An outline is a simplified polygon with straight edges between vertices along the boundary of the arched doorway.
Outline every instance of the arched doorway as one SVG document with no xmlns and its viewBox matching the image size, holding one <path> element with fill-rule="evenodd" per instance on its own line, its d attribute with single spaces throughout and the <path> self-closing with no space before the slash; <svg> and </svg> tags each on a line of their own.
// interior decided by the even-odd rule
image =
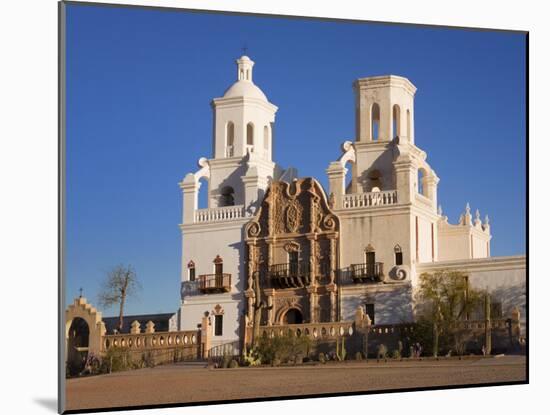
<svg viewBox="0 0 550 415">
<path fill-rule="evenodd" d="M 84 319 L 77 317 L 73 319 L 69 328 L 67 344 L 67 360 L 68 370 L 70 375 L 76 375 L 81 372 L 84 368 L 88 353 L 90 331 L 87 323 Z"/>
<path fill-rule="evenodd" d="M 303 319 L 301 311 L 295 308 L 290 308 L 285 314 L 283 318 L 283 324 L 301 324 L 303 323 Z"/>
</svg>

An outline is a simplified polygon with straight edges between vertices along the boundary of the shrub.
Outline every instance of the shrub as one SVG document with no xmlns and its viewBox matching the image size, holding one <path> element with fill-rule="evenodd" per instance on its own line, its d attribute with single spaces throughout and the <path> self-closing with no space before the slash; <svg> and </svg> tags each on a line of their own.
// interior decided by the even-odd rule
<svg viewBox="0 0 550 415">
<path fill-rule="evenodd" d="M 392 354 L 392 358 L 396 359 L 400 359 L 401 357 L 401 352 L 397 349 L 395 350 L 394 350 Z"/>
<path fill-rule="evenodd" d="M 146 367 L 151 368 L 155 367 L 156 363 L 155 361 L 155 357 L 152 351 L 148 351 L 142 355 L 141 364 L 142 367 Z"/>
<path fill-rule="evenodd" d="M 310 339 L 305 336 L 296 336 L 288 334 L 287 335 L 275 337 L 274 338 L 262 337 L 259 342 L 257 350 L 262 362 L 268 364 L 272 364 L 276 359 L 280 362 L 290 362 L 296 364 L 301 362 L 302 358 L 306 355 L 310 345 Z"/>
<path fill-rule="evenodd" d="M 234 359 L 232 359 L 229 364 L 229 368 L 237 368 L 239 367 L 239 363 Z"/>
<path fill-rule="evenodd" d="M 342 336 L 341 341 L 341 347 L 338 339 L 336 342 L 336 359 L 340 361 L 342 361 L 346 359 L 347 354 L 345 346 L 345 340 Z"/>
<path fill-rule="evenodd" d="M 326 358 L 325 354 L 321 352 L 320 354 L 319 352 L 318 359 L 320 363 L 325 363 L 327 359 Z"/>
<path fill-rule="evenodd" d="M 245 366 L 257 366 L 261 364 L 261 357 L 256 348 L 251 348 L 248 352 L 245 348 L 245 353 L 243 358 L 243 362 Z"/>
<path fill-rule="evenodd" d="M 359 351 L 355 353 L 355 360 L 359 361 L 363 360 L 363 356 L 362 352 Z"/>
<path fill-rule="evenodd" d="M 228 368 L 230 364 L 230 363 L 233 359 L 232 360 L 232 356 L 225 352 L 222 358 L 222 365 L 221 363 L 222 368 Z"/>
<path fill-rule="evenodd" d="M 380 359 L 385 359 L 387 356 L 387 348 L 384 344 L 380 344 L 378 347 L 377 356 Z"/>
<path fill-rule="evenodd" d="M 110 347 L 107 351 L 103 359 L 102 364 L 102 370 L 105 370 L 110 373 L 113 372 L 121 371 L 130 369 L 132 366 L 129 350 L 124 347 Z"/>
</svg>

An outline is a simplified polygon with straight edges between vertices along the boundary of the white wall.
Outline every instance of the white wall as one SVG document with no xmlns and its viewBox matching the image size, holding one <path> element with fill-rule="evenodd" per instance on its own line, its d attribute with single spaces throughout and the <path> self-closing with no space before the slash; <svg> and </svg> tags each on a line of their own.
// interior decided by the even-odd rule
<svg viewBox="0 0 550 415">
<path fill-rule="evenodd" d="M 341 316 L 343 320 L 353 320 L 358 306 L 364 307 L 366 303 L 373 303 L 375 308 L 375 324 L 398 324 L 413 321 L 412 296 L 412 290 L 410 284 L 386 285 L 379 286 L 372 285 L 354 286 L 342 287 L 341 308 Z"/>
<path fill-rule="evenodd" d="M 526 283 L 527 279 L 526 264 L 526 256 L 497 257 L 468 260 L 446 261 L 437 262 L 432 264 L 424 264 L 417 267 L 417 273 L 428 272 L 444 269 L 463 271 L 469 275 L 469 279 L 473 287 L 480 289 L 487 289 L 491 295 L 493 302 L 501 302 L 503 315 L 508 317 L 514 307 L 518 307 L 520 311 L 520 319 L 522 326 L 522 332 L 525 328 L 526 300 Z"/>
</svg>

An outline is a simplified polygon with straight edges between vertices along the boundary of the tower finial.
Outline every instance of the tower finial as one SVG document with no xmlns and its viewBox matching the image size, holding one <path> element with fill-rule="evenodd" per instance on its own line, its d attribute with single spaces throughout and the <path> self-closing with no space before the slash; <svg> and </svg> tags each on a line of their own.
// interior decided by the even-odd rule
<svg viewBox="0 0 550 415">
<path fill-rule="evenodd" d="M 236 61 L 238 68 L 238 75 L 237 77 L 238 81 L 247 81 L 252 82 L 252 70 L 254 63 L 247 55 L 243 55 Z M 247 49 L 246 46 L 243 50 Z"/>
<path fill-rule="evenodd" d="M 485 225 L 489 225 L 489 215 L 487 214 L 486 213 L 484 223 Z"/>
</svg>

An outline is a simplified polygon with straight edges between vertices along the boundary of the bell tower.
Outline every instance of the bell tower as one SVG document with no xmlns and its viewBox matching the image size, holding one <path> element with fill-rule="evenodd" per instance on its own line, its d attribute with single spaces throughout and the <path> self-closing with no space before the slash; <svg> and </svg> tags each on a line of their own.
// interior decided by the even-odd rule
<svg viewBox="0 0 550 415">
<path fill-rule="evenodd" d="M 267 98 L 260 88 L 253 83 L 253 72 L 254 62 L 247 56 L 242 56 L 236 60 L 237 70 L 237 80 L 225 93 L 223 97 L 214 99 L 212 103 L 214 122 L 213 134 L 214 138 L 213 155 L 215 159 L 226 158 L 241 158 L 246 155 L 252 153 L 268 161 L 272 161 L 272 148 L 274 121 L 277 107 L 269 102 Z"/>
<path fill-rule="evenodd" d="M 371 142 L 388 142 L 399 136 L 399 143 L 409 142 L 414 145 L 414 96 L 417 88 L 406 78 L 393 75 L 357 79 L 354 84 L 356 116 L 356 142 L 366 143 Z"/>
</svg>

